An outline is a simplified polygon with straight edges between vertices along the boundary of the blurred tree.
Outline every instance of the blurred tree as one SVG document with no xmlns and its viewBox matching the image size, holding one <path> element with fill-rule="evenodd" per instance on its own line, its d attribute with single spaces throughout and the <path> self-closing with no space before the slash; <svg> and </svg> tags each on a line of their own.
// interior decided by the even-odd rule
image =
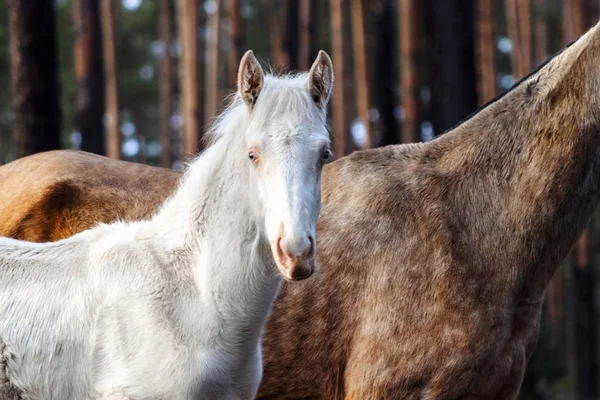
<svg viewBox="0 0 600 400">
<path fill-rule="evenodd" d="M 533 62 L 532 67 L 534 68 L 542 64 L 547 60 L 548 56 L 547 29 L 546 13 L 545 6 L 546 0 L 534 0 L 534 11 L 533 16 L 534 20 L 533 25 Z"/>
<path fill-rule="evenodd" d="M 477 11 L 475 23 L 477 28 L 476 48 L 477 62 L 477 80 L 478 104 L 481 106 L 493 99 L 496 95 L 496 73 L 494 51 L 495 40 L 494 35 L 493 0 L 478 0 L 476 4 Z"/>
<path fill-rule="evenodd" d="M 587 27 L 591 27 L 597 23 L 600 18 L 600 2 L 597 0 L 583 0 L 584 5 L 585 9 L 584 17 L 585 19 L 585 23 Z"/>
<path fill-rule="evenodd" d="M 226 10 L 231 28 L 231 48 L 229 52 L 229 58 L 228 62 L 229 66 L 229 85 L 231 88 L 235 88 L 237 84 L 237 75 L 239 63 L 244 52 L 244 22 L 241 16 L 240 9 L 240 0 L 226 0 Z"/>
<path fill-rule="evenodd" d="M 206 69 L 205 84 L 206 88 L 205 111 L 205 123 L 209 124 L 213 120 L 217 113 L 220 99 L 219 88 L 220 56 L 220 26 L 221 12 L 220 8 L 221 4 L 220 0 L 214 0 L 215 7 L 212 14 L 208 15 L 208 38 L 206 56 Z"/>
<path fill-rule="evenodd" d="M 532 66 L 532 30 L 531 26 L 532 14 L 531 15 L 532 7 L 531 0 L 505 0 L 505 6 L 507 22 L 508 34 L 511 41 L 513 50 L 511 56 L 513 77 L 518 80 L 524 77 L 531 72 Z"/>
<path fill-rule="evenodd" d="M 315 0 L 299 0 L 299 24 L 300 28 L 299 37 L 299 44 L 298 69 L 301 71 L 307 71 L 311 66 L 313 61 L 316 57 L 318 51 L 317 47 L 318 29 L 318 2 Z"/>
<path fill-rule="evenodd" d="M 373 146 L 372 133 L 372 129 L 369 117 L 370 98 L 367 65 L 367 54 L 365 42 L 366 33 L 364 27 L 365 23 L 364 16 L 364 0 L 351 0 L 352 24 L 352 33 L 354 49 L 354 62 L 356 89 L 356 97 L 358 113 L 359 117 L 364 125 L 366 132 L 366 138 L 363 148 L 370 148 Z"/>
<path fill-rule="evenodd" d="M 287 66 L 289 70 L 298 70 L 299 42 L 299 35 L 300 31 L 299 26 L 300 23 L 299 18 L 299 2 L 302 0 L 288 0 L 284 2 L 283 13 L 285 23 L 284 38 L 284 44 L 288 57 L 288 64 Z"/>
<path fill-rule="evenodd" d="M 57 48 L 54 0 L 27 1 L 19 0 L 6 0 L 9 17 L 9 40 L 12 102 L 14 109 L 13 133 L 15 142 L 16 158 L 36 153 L 60 148 L 60 120 Z"/>
<path fill-rule="evenodd" d="M 286 11 L 282 13 L 280 7 L 279 8 L 280 2 L 277 0 L 269 0 L 269 9 L 268 24 L 271 52 L 271 58 L 276 70 L 279 71 L 286 69 L 289 63 L 289 56 L 285 47 L 283 38 L 284 36 L 284 30 L 281 24 L 281 16 L 286 15 Z M 287 8 L 287 2 L 283 2 L 283 9 Z"/>
<path fill-rule="evenodd" d="M 159 0 L 157 11 L 158 13 L 158 27 L 159 39 L 163 47 L 163 51 L 160 55 L 159 72 L 159 97 L 160 119 L 160 134 L 161 152 L 160 163 L 162 167 L 171 168 L 173 159 L 171 121 L 171 117 L 173 106 L 173 86 L 172 82 L 173 68 L 173 61 L 170 53 L 171 43 L 171 0 Z"/>
<path fill-rule="evenodd" d="M 373 101 L 377 101 L 381 117 L 381 129 L 377 145 L 384 146 L 397 143 L 397 123 L 395 115 L 395 109 L 396 99 L 395 90 L 397 87 L 396 80 L 397 70 L 395 67 L 394 58 L 390 56 L 390 49 L 394 49 L 394 39 L 395 15 L 393 7 L 393 0 L 380 0 L 374 3 L 373 18 L 373 26 L 377 31 L 374 60 L 375 76 L 373 80 L 375 97 L 373 97 Z"/>
<path fill-rule="evenodd" d="M 584 3 L 585 0 L 563 0 L 563 39 L 564 45 L 567 45 L 578 38 L 585 30 L 587 25 L 586 22 L 586 11 Z"/>
<path fill-rule="evenodd" d="M 400 14 L 399 18 L 400 24 L 400 47 L 401 103 L 404 113 L 404 118 L 401 130 L 400 143 L 406 143 L 417 142 L 421 140 L 420 129 L 420 120 L 421 106 L 420 102 L 421 76 L 420 71 L 421 53 L 420 55 L 422 33 L 423 17 L 422 2 L 419 0 L 400 0 L 400 4 L 398 8 Z"/>
<path fill-rule="evenodd" d="M 450 0 L 442 2 L 428 0 L 426 16 L 427 36 L 429 40 L 430 87 L 431 95 L 431 121 L 433 125 L 434 132 L 441 133 L 452 127 L 476 109 L 477 105 L 477 94 L 476 75 L 474 15 L 475 17 L 474 2 L 465 2 L 461 0 Z M 493 47 L 493 41 L 487 45 Z"/>
<path fill-rule="evenodd" d="M 80 132 L 82 140 L 81 145 L 81 150 L 103 155 L 105 154 L 103 121 L 105 103 L 104 92 L 104 77 L 102 51 L 102 35 L 98 2 L 93 0 L 73 0 L 73 15 L 75 32 L 74 53 L 75 72 L 77 89 L 76 120 L 76 129 Z"/>
<path fill-rule="evenodd" d="M 106 127 L 107 133 L 106 138 L 107 156 L 112 158 L 121 159 L 120 111 L 119 90 L 118 76 L 117 57 L 118 40 L 119 36 L 117 29 L 117 14 L 120 7 L 120 1 L 116 0 L 103 0 L 101 3 L 104 63 L 105 77 L 106 113 Z"/>
<path fill-rule="evenodd" d="M 333 121 L 333 125 L 335 133 L 334 138 L 335 153 L 338 158 L 350 153 L 354 147 L 350 138 L 350 133 L 353 114 L 349 105 L 353 102 L 344 100 L 353 98 L 352 72 L 350 58 L 350 48 L 346 39 L 350 34 L 348 25 L 344 13 L 347 9 L 349 5 L 349 0 L 331 0 L 330 4 L 331 10 L 332 57 L 335 78 L 334 91 L 332 99 Z"/>
<path fill-rule="evenodd" d="M 202 62 L 202 42 L 199 38 L 200 14 L 203 8 L 201 0 L 178 0 L 179 25 L 182 48 L 182 54 L 180 74 L 182 97 L 183 131 L 183 149 L 185 158 L 198 153 L 200 134 L 202 125 L 203 99 L 201 90 L 203 79 L 201 68 Z"/>
</svg>

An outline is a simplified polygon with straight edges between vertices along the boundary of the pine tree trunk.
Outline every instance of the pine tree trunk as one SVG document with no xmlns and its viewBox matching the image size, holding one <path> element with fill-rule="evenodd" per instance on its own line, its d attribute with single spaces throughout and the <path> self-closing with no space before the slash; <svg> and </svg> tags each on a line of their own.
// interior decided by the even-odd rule
<svg viewBox="0 0 600 400">
<path fill-rule="evenodd" d="M 31 154 L 60 148 L 60 121 L 58 69 L 55 12 L 53 0 L 26 1 L 22 0 L 7 0 L 8 18 L 12 100 L 14 109 L 14 120 L 13 131 L 15 142 L 16 158 L 23 157 Z"/>
<path fill-rule="evenodd" d="M 202 121 L 202 98 L 200 89 L 202 80 L 201 61 L 201 43 L 198 37 L 200 23 L 199 18 L 203 2 L 199 0 L 178 0 L 178 14 L 180 34 L 180 38 L 182 45 L 182 55 L 180 69 L 180 77 L 182 97 L 181 104 L 183 119 L 183 131 L 182 129 L 184 158 L 190 157 L 198 153 Z"/>
<path fill-rule="evenodd" d="M 285 24 L 285 40 L 284 44 L 288 57 L 288 70 L 298 70 L 299 52 L 299 31 L 300 33 L 299 24 L 300 24 L 299 17 L 299 2 L 302 0 L 287 0 L 283 2 L 284 4 L 283 13 Z"/>
<path fill-rule="evenodd" d="M 103 0 L 101 3 L 101 13 L 103 40 L 103 47 L 105 78 L 106 114 L 106 153 L 109 158 L 120 159 L 121 155 L 120 115 L 119 86 L 118 82 L 117 47 L 118 34 L 116 26 L 117 14 L 120 2 L 116 0 Z"/>
<path fill-rule="evenodd" d="M 419 38 L 423 36 L 421 29 L 423 16 L 421 0 L 400 0 L 399 12 L 400 28 L 400 51 L 401 95 L 401 103 L 404 113 L 404 119 L 401 130 L 400 143 L 406 143 L 417 142 L 421 140 L 420 133 L 420 119 L 421 107 L 419 97 L 421 78 L 419 71 L 420 53 Z"/>
<path fill-rule="evenodd" d="M 473 21 L 475 12 L 473 2 L 465 2 L 461 0 L 449 0 L 442 2 L 430 1 L 427 14 L 427 31 L 430 42 L 430 51 L 429 62 L 431 70 L 431 79 L 430 79 L 432 122 L 435 134 L 440 134 L 449 129 L 471 113 L 477 108 L 477 91 L 475 79 L 476 73 L 476 66 L 474 46 L 475 39 Z M 493 42 L 489 42 L 489 47 L 493 47 Z"/>
<path fill-rule="evenodd" d="M 519 29 L 519 47 L 521 54 L 521 66 L 520 77 L 523 77 L 529 74 L 532 70 L 533 53 L 532 48 L 533 31 L 532 28 L 532 13 L 533 7 L 532 0 L 519 0 L 517 10 Z"/>
<path fill-rule="evenodd" d="M 103 155 L 105 154 L 103 120 L 105 103 L 104 92 L 104 76 L 102 54 L 102 33 L 100 23 L 100 13 L 97 1 L 91 0 L 73 0 L 73 12 L 75 33 L 74 56 L 76 81 L 77 85 L 76 126 L 82 137 L 81 150 Z"/>
<path fill-rule="evenodd" d="M 374 15 L 375 20 L 373 25 L 378 29 L 378 34 L 375 48 L 376 54 L 375 66 L 376 70 L 375 89 L 376 93 L 374 101 L 378 101 L 379 109 L 381 117 L 381 132 L 377 145 L 384 146 L 397 143 L 397 124 L 394 110 L 396 105 L 394 88 L 397 86 L 396 77 L 396 70 L 393 57 L 390 57 L 390 49 L 394 49 L 394 34 L 395 16 L 393 6 L 393 0 L 381 0 L 376 9 Z"/>
<path fill-rule="evenodd" d="M 244 22 L 241 17 L 240 10 L 240 0 L 227 0 L 227 6 L 226 10 L 231 26 L 231 36 L 232 46 L 229 55 L 228 63 L 229 65 L 229 84 L 231 88 L 235 88 L 237 84 L 237 74 L 240 61 L 244 51 Z"/>
<path fill-rule="evenodd" d="M 600 2 L 597 0 L 583 0 L 583 6 L 585 10 L 584 17 L 585 26 L 590 28 L 596 24 L 600 18 Z"/>
<path fill-rule="evenodd" d="M 533 39 L 533 61 L 532 68 L 535 68 L 544 63 L 548 57 L 547 28 L 546 19 L 545 0 L 535 0 L 534 5 Z"/>
<path fill-rule="evenodd" d="M 494 52 L 495 43 L 493 23 L 494 23 L 493 12 L 493 0 L 477 0 L 477 18 L 476 22 L 477 30 L 476 46 L 477 52 L 477 63 L 478 103 L 480 106 L 493 99 L 496 95 L 496 72 Z"/>
<path fill-rule="evenodd" d="M 161 56 L 159 62 L 159 98 L 160 120 L 160 138 L 161 148 L 160 165 L 165 168 L 171 168 L 173 159 L 172 145 L 171 118 L 173 103 L 173 86 L 172 81 L 173 61 L 170 53 L 171 39 L 171 15 L 170 0 L 159 0 L 158 9 L 158 24 L 159 38 L 164 47 L 164 51 Z"/>
<path fill-rule="evenodd" d="M 220 30 L 220 20 L 221 16 L 220 9 L 220 1 L 216 0 L 217 5 L 216 10 L 212 15 L 208 16 L 209 32 L 207 47 L 207 59 L 205 83 L 206 89 L 205 117 L 205 121 L 208 125 L 213 121 L 217 113 L 219 102 L 219 86 L 220 56 L 219 48 Z"/>
<path fill-rule="evenodd" d="M 532 33 L 531 22 L 532 16 L 531 11 L 532 7 L 531 0 L 505 0 L 505 7 L 506 13 L 508 34 L 513 46 L 511 57 L 513 77 L 518 80 L 524 77 L 531 72 L 532 66 Z"/>
<path fill-rule="evenodd" d="M 317 51 L 317 36 L 318 16 L 317 12 L 318 4 L 317 0 L 299 0 L 299 23 L 300 27 L 299 38 L 299 50 L 298 67 L 300 71 L 307 71 L 311 66 L 313 61 L 316 57 Z"/>
<path fill-rule="evenodd" d="M 367 65 L 367 56 L 365 40 L 365 31 L 364 26 L 365 22 L 364 15 L 364 0 L 351 0 L 352 10 L 352 29 L 354 49 L 354 61 L 356 89 L 357 108 L 359 117 L 364 124 L 366 131 L 366 141 L 362 147 L 369 148 L 373 147 L 372 129 L 369 117 L 369 108 L 370 104 L 369 87 Z"/>
<path fill-rule="evenodd" d="M 353 115 L 351 111 L 351 101 L 344 100 L 354 98 L 352 79 L 353 79 L 350 58 L 350 47 L 347 40 L 350 33 L 344 11 L 347 11 L 349 7 L 348 0 L 331 0 L 330 5 L 331 12 L 332 56 L 333 60 L 335 81 L 332 99 L 333 126 L 334 132 L 333 138 L 334 142 L 336 158 L 340 158 L 354 150 L 354 146 L 350 137 L 350 132 Z"/>
<path fill-rule="evenodd" d="M 584 0 L 564 0 L 563 9 L 563 34 L 564 36 L 563 41 L 565 45 L 569 44 L 583 34 L 586 28 L 586 22 L 584 4 Z"/>
<path fill-rule="evenodd" d="M 269 0 L 268 28 L 271 52 L 271 58 L 276 71 L 281 71 L 287 68 L 289 63 L 289 57 L 285 48 L 283 39 L 284 33 L 281 24 L 281 16 L 287 14 L 281 12 L 278 0 Z M 283 6 L 285 7 L 287 3 L 284 1 Z"/>
</svg>

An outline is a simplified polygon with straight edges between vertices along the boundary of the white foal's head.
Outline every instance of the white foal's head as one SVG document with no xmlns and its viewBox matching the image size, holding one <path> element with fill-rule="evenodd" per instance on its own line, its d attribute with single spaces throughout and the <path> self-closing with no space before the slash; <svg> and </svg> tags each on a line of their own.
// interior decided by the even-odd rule
<svg viewBox="0 0 600 400">
<path fill-rule="evenodd" d="M 321 50 L 308 74 L 278 77 L 263 74 L 263 70 L 251 51 L 247 51 L 241 61 L 238 74 L 238 90 L 250 113 L 250 121 L 246 132 L 247 162 L 252 164 L 251 172 L 261 205 L 265 229 L 275 261 L 283 277 L 288 280 L 302 280 L 313 274 L 316 248 L 316 223 L 320 210 L 320 196 L 321 172 L 323 165 L 332 159 L 329 135 L 325 124 L 326 108 L 333 85 L 333 67 L 328 55 Z"/>
</svg>

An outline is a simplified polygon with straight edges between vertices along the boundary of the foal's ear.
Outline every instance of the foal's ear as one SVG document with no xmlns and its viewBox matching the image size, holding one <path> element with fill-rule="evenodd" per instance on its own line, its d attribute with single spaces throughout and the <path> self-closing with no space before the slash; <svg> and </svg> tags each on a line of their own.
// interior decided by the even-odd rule
<svg viewBox="0 0 600 400">
<path fill-rule="evenodd" d="M 332 90 L 334 81 L 333 68 L 332 62 L 327 53 L 321 50 L 318 55 L 310 70 L 308 84 L 309 91 L 312 98 L 320 107 L 324 108 L 329 100 Z"/>
<path fill-rule="evenodd" d="M 249 108 L 251 110 L 252 110 L 263 87 L 264 81 L 264 73 L 262 68 L 251 50 L 248 50 L 241 60 L 238 73 L 238 89 L 240 92 L 242 98 Z"/>
</svg>

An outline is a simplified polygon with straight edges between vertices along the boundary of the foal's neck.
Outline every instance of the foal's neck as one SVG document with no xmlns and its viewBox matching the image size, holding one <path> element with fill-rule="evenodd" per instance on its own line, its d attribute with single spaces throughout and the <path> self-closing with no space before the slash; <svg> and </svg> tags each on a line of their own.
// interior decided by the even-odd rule
<svg viewBox="0 0 600 400">
<path fill-rule="evenodd" d="M 282 280 L 277 273 L 260 220 L 260 209 L 249 200 L 258 198 L 253 192 L 256 186 L 250 183 L 250 163 L 238 141 L 223 138 L 208 149 L 191 167 L 184 177 L 180 188 L 156 217 L 156 229 L 163 229 L 165 233 L 160 239 L 159 246 L 164 246 L 174 268 L 188 269 L 201 295 L 203 301 L 219 315 L 219 324 L 230 325 L 234 324 L 248 333 L 258 335 Z"/>
</svg>

